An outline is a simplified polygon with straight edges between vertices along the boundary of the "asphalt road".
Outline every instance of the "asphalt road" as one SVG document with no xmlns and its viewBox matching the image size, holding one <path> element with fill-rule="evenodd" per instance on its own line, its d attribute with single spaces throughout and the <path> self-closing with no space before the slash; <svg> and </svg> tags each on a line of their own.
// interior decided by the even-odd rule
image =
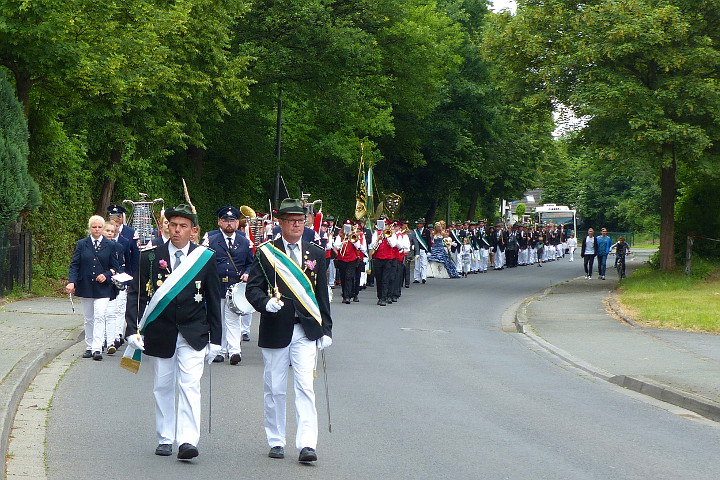
<svg viewBox="0 0 720 480">
<path fill-rule="evenodd" d="M 384 307 L 375 306 L 374 292 L 363 291 L 360 304 L 333 304 L 334 344 L 326 351 L 333 431 L 329 433 L 321 371 L 316 386 L 320 431 L 317 465 L 305 466 L 296 462 L 292 401 L 288 401 L 288 446 L 285 460 L 269 460 L 262 422 L 262 359 L 255 342 L 244 345 L 242 365 L 216 364 L 212 367 L 212 433 L 208 433 L 210 371 L 206 368 L 203 384 L 203 422 L 199 458 L 188 464 L 171 457 L 155 457 L 154 411 L 149 364 L 136 376 L 119 369 L 119 356 L 99 362 L 80 359 L 68 370 L 56 393 L 48 427 L 47 460 L 49 479 L 88 478 L 189 478 L 404 479 L 716 479 L 720 468 L 717 446 L 720 442 L 720 427 L 683 418 L 612 385 L 587 376 L 532 347 L 525 336 L 501 331 L 501 315 L 515 302 L 554 283 L 582 274 L 582 263 L 561 261 L 538 267 L 523 267 L 453 280 L 434 280 L 405 289 L 400 303 Z"/>
</svg>

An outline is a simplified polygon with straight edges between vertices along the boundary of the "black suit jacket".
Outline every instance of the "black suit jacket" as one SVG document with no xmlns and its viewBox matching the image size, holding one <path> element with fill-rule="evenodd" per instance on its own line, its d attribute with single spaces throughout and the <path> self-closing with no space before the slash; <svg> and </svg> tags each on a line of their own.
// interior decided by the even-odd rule
<svg viewBox="0 0 720 480">
<path fill-rule="evenodd" d="M 75 295 L 84 298 L 114 298 L 116 292 L 110 277 L 121 269 L 116 250 L 116 243 L 101 236 L 100 240 L 99 249 L 95 251 L 93 238 L 88 236 L 78 241 L 70 265 L 68 279 L 70 283 L 75 283 Z M 104 283 L 98 283 L 95 279 L 100 274 L 104 274 L 107 279 Z"/>
<path fill-rule="evenodd" d="M 317 340 L 324 335 L 332 336 L 332 319 L 330 313 L 330 305 L 328 293 L 324 250 L 312 243 L 302 240 L 303 262 L 310 260 L 315 261 L 315 268 L 311 271 L 307 266 L 304 269 L 314 287 L 315 293 L 321 314 L 322 326 L 312 317 L 305 312 L 299 301 L 295 299 L 288 286 L 278 277 L 277 281 L 284 305 L 277 313 L 268 313 L 265 307 L 270 298 L 268 294 L 269 285 L 265 273 L 272 283 L 275 277 L 272 263 L 258 250 L 251 267 L 246 289 L 246 298 L 257 311 L 261 313 L 259 329 L 258 346 L 264 348 L 283 348 L 288 346 L 292 338 L 294 326 L 297 320 L 301 323 L 309 340 Z M 284 245 L 281 238 L 272 242 L 278 249 L 284 252 Z"/>
<path fill-rule="evenodd" d="M 217 275 L 215 253 L 212 257 L 187 286 L 178 294 L 155 320 L 146 327 L 144 334 L 145 353 L 152 356 L 164 358 L 171 358 L 175 351 L 176 342 L 178 331 L 194 349 L 199 351 L 206 347 L 209 342 L 217 345 L 221 345 L 222 325 L 220 306 L 219 279 Z M 126 311 L 126 337 L 137 332 L 137 322 L 142 316 L 149 300 L 147 285 L 149 279 L 153 294 L 158 289 L 157 281 L 164 281 L 171 272 L 168 243 L 164 243 L 156 248 L 141 252 L 137 278 L 132 281 L 129 287 Z M 194 298 L 198 291 L 195 281 L 201 281 L 200 292 L 204 301 L 198 302 Z M 159 263 L 163 259 L 169 267 L 161 269 Z M 198 246 L 190 243 L 190 252 Z M 150 260 L 152 253 L 155 257 Z"/>
</svg>

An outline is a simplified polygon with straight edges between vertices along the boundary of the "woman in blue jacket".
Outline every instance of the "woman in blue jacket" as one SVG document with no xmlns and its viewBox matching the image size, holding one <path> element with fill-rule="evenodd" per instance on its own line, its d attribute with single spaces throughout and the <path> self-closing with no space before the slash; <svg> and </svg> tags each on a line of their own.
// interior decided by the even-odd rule
<svg viewBox="0 0 720 480">
<path fill-rule="evenodd" d="M 91 216 L 88 222 L 88 236 L 78 241 L 69 268 L 69 282 L 66 287 L 66 293 L 84 298 L 83 303 L 86 351 L 82 358 L 92 358 L 96 360 L 102 360 L 102 346 L 105 335 L 105 316 L 109 301 L 115 296 L 115 290 L 111 278 L 119 269 L 119 263 L 118 258 L 115 254 L 115 246 L 113 242 L 105 238 L 102 234 L 105 223 L 104 217 L 99 216 Z"/>
</svg>

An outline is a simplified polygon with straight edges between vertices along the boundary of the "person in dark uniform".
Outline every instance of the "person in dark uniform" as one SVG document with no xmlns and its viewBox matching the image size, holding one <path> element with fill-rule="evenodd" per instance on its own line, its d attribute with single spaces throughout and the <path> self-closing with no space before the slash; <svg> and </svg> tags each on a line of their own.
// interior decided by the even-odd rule
<svg viewBox="0 0 720 480">
<path fill-rule="evenodd" d="M 137 268 L 139 258 L 138 237 L 134 229 L 124 223 L 124 219 L 126 210 L 121 204 L 113 204 L 107 207 L 108 216 L 108 220 L 115 224 L 118 230 L 117 235 L 129 240 L 130 249 L 126 254 L 126 261 L 128 268 L 128 274 L 133 275 Z"/>
<path fill-rule="evenodd" d="M 223 317 L 223 326 L 222 351 L 214 361 L 222 362 L 225 355 L 229 356 L 231 365 L 237 365 L 241 360 L 241 340 L 249 341 L 249 335 L 243 340 L 241 315 L 230 310 L 226 298 L 226 292 L 239 282 L 246 282 L 253 257 L 249 240 L 238 230 L 240 211 L 233 206 L 226 206 L 217 210 L 219 229 L 208 236 L 208 246 L 216 252 L 217 270 L 220 281 L 221 309 Z"/>
<path fill-rule="evenodd" d="M 189 206 L 181 204 L 166 211 L 171 237 L 167 243 L 141 252 L 138 279 L 133 281 L 128 289 L 128 302 L 126 316 L 126 337 L 128 348 L 137 349 L 154 358 L 154 392 L 158 445 L 154 454 L 162 456 L 171 456 L 173 442 L 179 443 L 178 459 L 187 460 L 197 457 L 200 432 L 200 383 L 205 361 L 212 361 L 219 352 L 222 335 L 222 320 L 220 312 L 220 282 L 217 272 L 215 255 L 211 250 L 190 242 L 191 231 L 197 228 L 197 216 Z M 138 332 L 138 322 L 144 315 L 149 308 L 148 316 Z M 176 388 L 178 392 L 176 406 Z"/>
<path fill-rule="evenodd" d="M 258 345 L 262 350 L 264 365 L 264 424 L 271 458 L 284 458 L 284 448 L 286 444 L 286 399 L 288 364 L 293 369 L 297 431 L 295 440 L 300 462 L 317 461 L 316 448 L 318 433 L 313 377 L 318 349 L 324 349 L 332 344 L 332 322 L 326 273 L 324 250 L 302 238 L 304 227 L 304 209 L 299 199 L 284 199 L 278 211 L 282 237 L 259 246 L 251 268 L 245 297 L 260 314 Z"/>
<path fill-rule="evenodd" d="M 95 215 L 88 220 L 88 236 L 78 241 L 70 265 L 66 293 L 83 298 L 84 325 L 86 349 L 83 358 L 92 358 L 97 361 L 102 360 L 102 348 L 105 332 L 105 317 L 110 300 L 115 297 L 115 288 L 112 283 L 111 278 L 120 268 L 115 243 L 102 236 L 105 223 L 104 217 Z"/>
</svg>

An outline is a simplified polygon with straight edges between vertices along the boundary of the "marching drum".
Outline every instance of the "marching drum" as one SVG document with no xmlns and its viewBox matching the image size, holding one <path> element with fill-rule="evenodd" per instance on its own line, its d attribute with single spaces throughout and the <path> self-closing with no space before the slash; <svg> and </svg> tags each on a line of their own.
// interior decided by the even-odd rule
<svg viewBox="0 0 720 480">
<path fill-rule="evenodd" d="M 255 312 L 254 308 L 252 306 L 247 300 L 245 296 L 246 286 L 246 282 L 238 282 L 233 285 L 226 293 L 227 307 L 233 312 L 240 315 L 246 315 Z"/>
</svg>

